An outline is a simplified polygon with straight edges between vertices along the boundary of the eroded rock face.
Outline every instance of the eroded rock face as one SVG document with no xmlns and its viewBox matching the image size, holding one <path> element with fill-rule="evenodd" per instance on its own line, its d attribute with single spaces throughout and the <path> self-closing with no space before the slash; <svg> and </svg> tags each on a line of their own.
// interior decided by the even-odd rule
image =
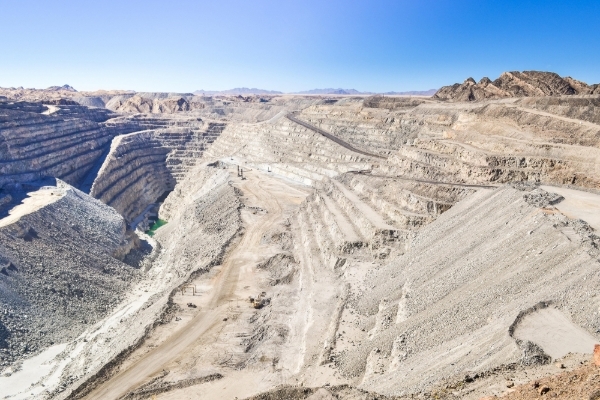
<svg viewBox="0 0 600 400">
<path fill-rule="evenodd" d="M 451 86 L 442 87 L 433 97 L 440 100 L 461 101 L 473 101 L 511 97 L 528 97 L 570 95 L 600 94 L 600 89 L 598 85 L 590 85 L 569 77 L 562 78 L 558 74 L 550 72 L 532 71 L 517 72 L 504 72 L 500 77 L 493 81 L 484 76 L 477 84 L 473 78 L 469 78 L 461 84 L 457 83 Z"/>
<path fill-rule="evenodd" d="M 60 117 L 40 115 L 9 110 L 0 110 L 0 134 L 2 138 L 0 153 L 2 161 L 0 165 L 0 186 L 8 182 L 33 180 L 46 175 L 58 177 L 75 185 L 102 152 L 102 147 L 111 141 L 114 134 L 109 130 L 92 121 L 80 119 L 68 121 Z"/>
</svg>

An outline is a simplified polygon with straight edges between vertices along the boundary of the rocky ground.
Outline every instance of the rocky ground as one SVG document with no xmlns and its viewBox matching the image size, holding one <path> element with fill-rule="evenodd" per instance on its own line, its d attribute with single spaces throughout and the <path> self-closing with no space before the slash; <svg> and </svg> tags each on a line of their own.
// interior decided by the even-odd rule
<svg viewBox="0 0 600 400">
<path fill-rule="evenodd" d="M 127 234 L 124 220 L 115 210 L 58 180 L 53 186 L 43 186 L 36 191 L 7 217 L 0 221 L 0 255 L 3 294 L 0 298 L 0 307 L 2 311 L 2 366 L 6 367 L 24 355 L 32 355 L 49 346 L 74 340 L 85 328 L 106 316 L 123 298 L 128 287 L 138 279 L 138 270 L 118 260 L 135 245 L 134 240 Z"/>
<path fill-rule="evenodd" d="M 507 394 L 501 397 L 502 399 L 513 400 L 523 400 L 545 398 L 570 399 L 582 399 L 595 400 L 600 398 L 600 369 L 592 362 L 587 362 L 584 366 L 552 376 L 534 380 L 523 385 L 516 386 Z"/>
</svg>

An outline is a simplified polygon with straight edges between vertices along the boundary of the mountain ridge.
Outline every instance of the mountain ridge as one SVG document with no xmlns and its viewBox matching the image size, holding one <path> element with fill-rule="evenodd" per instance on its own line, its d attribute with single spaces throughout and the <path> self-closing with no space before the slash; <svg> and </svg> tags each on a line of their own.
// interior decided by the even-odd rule
<svg viewBox="0 0 600 400">
<path fill-rule="evenodd" d="M 467 78 L 462 84 L 457 83 L 440 88 L 432 97 L 436 99 L 450 101 L 472 101 L 516 97 L 534 97 L 545 96 L 578 95 L 600 94 L 600 88 L 599 84 L 589 85 L 584 82 L 576 80 L 570 77 L 562 77 L 555 72 L 535 71 L 511 71 L 502 73 L 497 79 L 493 81 L 487 77 L 483 77 L 478 83 L 471 77 Z"/>
</svg>

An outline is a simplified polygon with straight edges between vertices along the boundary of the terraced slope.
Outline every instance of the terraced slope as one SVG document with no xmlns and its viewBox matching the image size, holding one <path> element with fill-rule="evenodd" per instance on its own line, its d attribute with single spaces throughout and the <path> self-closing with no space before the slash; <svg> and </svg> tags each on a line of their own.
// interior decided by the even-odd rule
<svg viewBox="0 0 600 400">
<path fill-rule="evenodd" d="M 184 128 L 171 127 L 163 129 L 143 131 L 116 137 L 112 143 L 111 149 L 96 177 L 90 192 L 92 196 L 96 197 L 117 210 L 131 223 L 148 205 L 156 202 L 161 196 L 173 190 L 177 182 L 185 177 L 186 173 L 194 167 L 204 152 L 218 136 L 223 128 L 223 123 L 208 123 L 203 132 L 198 121 L 194 120 L 195 126 Z M 182 123 L 178 120 L 170 121 L 166 120 L 162 122 Z"/>
<path fill-rule="evenodd" d="M 114 208 L 129 221 L 136 217 L 148 204 L 153 203 L 165 192 L 172 190 L 175 185 L 175 181 L 166 166 L 166 160 L 169 149 L 165 147 L 156 139 L 152 131 L 144 131 L 117 137 L 112 143 L 110 152 L 92 186 L 90 194 Z"/>
<path fill-rule="evenodd" d="M 600 187 L 598 180 L 598 138 L 600 126 L 594 122 L 599 109 L 596 100 L 561 97 L 482 102 L 474 104 L 446 105 L 426 100 L 399 99 L 393 102 L 379 98 L 365 99 L 366 108 L 359 101 L 348 101 L 343 104 L 311 106 L 303 111 L 300 117 L 318 127 L 322 128 L 360 148 L 370 148 L 389 155 L 390 164 L 380 164 L 386 174 L 402 175 L 409 171 L 442 180 L 467 184 L 491 182 L 533 181 L 560 184 L 572 184 L 592 188 Z"/>
<path fill-rule="evenodd" d="M 0 188 L 5 185 L 34 180 L 47 176 L 56 177 L 77 187 L 84 184 L 87 176 L 105 153 L 112 139 L 119 134 L 135 131 L 138 127 L 125 121 L 111 122 L 115 114 L 103 109 L 90 108 L 71 104 L 45 105 L 38 103 L 0 101 Z"/>
<path fill-rule="evenodd" d="M 110 142 L 115 135 L 115 132 L 93 121 L 82 119 L 72 119 L 68 120 L 57 116 L 50 116 L 0 109 L 0 134 L 1 140 L 0 186 L 12 182 L 22 182 L 48 175 L 60 178 L 72 184 L 77 184 L 102 153 L 103 146 Z"/>
<path fill-rule="evenodd" d="M 210 149 L 209 154 L 227 161 L 268 171 L 308 185 L 315 185 L 326 177 L 332 177 L 337 175 L 341 172 L 371 169 L 376 160 L 371 157 L 357 153 L 342 147 L 319 134 L 281 117 L 269 123 L 255 124 L 241 124 L 229 125 Z"/>
</svg>

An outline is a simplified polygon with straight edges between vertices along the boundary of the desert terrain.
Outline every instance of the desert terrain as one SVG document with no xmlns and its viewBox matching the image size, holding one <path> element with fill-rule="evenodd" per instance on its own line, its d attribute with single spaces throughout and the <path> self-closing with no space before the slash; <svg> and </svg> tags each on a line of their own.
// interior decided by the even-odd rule
<svg viewBox="0 0 600 400">
<path fill-rule="evenodd" d="M 443 87 L 434 96 L 300 95 L 195 95 L 191 93 L 79 92 L 67 85 L 43 89 L 3 88 L 0 92 L 0 399 L 363 399 L 600 398 L 600 370 L 591 362 L 595 344 L 600 343 L 600 236 L 600 92 L 597 86 L 546 72 L 524 71 Z"/>
</svg>

